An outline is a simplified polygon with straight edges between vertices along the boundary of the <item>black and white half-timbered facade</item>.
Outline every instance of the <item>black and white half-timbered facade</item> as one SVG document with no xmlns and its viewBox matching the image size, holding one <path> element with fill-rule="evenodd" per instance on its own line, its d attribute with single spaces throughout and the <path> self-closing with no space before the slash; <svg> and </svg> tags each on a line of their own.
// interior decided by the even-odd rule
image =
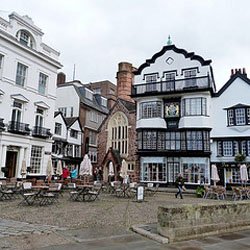
<svg viewBox="0 0 250 250">
<path fill-rule="evenodd" d="M 211 65 L 211 60 L 204 60 L 202 57 L 178 48 L 174 45 L 168 45 L 163 47 L 161 51 L 153 55 L 153 57 L 140 66 L 135 73 L 132 96 L 136 100 L 137 106 L 137 117 L 136 128 L 137 132 L 138 154 L 140 161 L 140 174 L 141 181 L 148 182 L 157 182 L 163 184 L 173 184 L 178 173 L 182 173 L 186 180 L 186 184 L 197 185 L 210 182 L 210 160 L 211 150 L 210 146 L 211 120 L 211 98 L 215 91 L 215 87 Z"/>
</svg>

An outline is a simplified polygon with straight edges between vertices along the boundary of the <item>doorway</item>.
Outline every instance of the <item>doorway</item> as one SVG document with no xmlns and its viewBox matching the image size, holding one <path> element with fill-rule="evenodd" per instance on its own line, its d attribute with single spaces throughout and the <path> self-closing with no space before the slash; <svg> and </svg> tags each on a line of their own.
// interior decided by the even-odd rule
<svg viewBox="0 0 250 250">
<path fill-rule="evenodd" d="M 7 169 L 5 173 L 5 177 L 8 178 L 16 177 L 15 176 L 16 172 L 17 156 L 18 152 L 14 151 L 7 151 L 6 156 L 6 169 Z"/>
</svg>

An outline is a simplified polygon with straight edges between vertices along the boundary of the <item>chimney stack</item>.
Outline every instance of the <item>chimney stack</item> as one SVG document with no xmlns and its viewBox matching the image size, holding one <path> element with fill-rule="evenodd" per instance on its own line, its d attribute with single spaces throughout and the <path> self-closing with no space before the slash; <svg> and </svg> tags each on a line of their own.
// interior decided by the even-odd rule
<svg viewBox="0 0 250 250">
<path fill-rule="evenodd" d="M 236 69 L 231 69 L 231 77 L 238 73 L 246 77 L 247 77 L 246 69 L 244 68 L 238 68 L 240 69 L 234 68 Z"/>
<path fill-rule="evenodd" d="M 123 99 L 127 101 L 134 102 L 130 95 L 131 95 L 132 85 L 134 76 L 133 71 L 134 68 L 133 67 L 131 63 L 125 62 L 121 62 L 118 64 L 117 81 L 117 98 L 119 98 Z"/>
<path fill-rule="evenodd" d="M 64 84 L 66 81 L 66 76 L 63 72 L 59 72 L 61 73 L 58 73 L 57 78 L 57 86 L 61 84 Z"/>
</svg>

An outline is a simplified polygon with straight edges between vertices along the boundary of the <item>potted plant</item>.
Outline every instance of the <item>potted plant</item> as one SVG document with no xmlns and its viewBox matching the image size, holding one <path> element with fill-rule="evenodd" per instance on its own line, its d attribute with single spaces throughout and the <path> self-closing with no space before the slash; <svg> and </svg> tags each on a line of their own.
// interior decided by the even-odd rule
<svg viewBox="0 0 250 250">
<path fill-rule="evenodd" d="M 196 195 L 198 198 L 202 198 L 204 195 L 205 190 L 204 187 L 200 186 L 199 185 L 196 189 Z"/>
</svg>

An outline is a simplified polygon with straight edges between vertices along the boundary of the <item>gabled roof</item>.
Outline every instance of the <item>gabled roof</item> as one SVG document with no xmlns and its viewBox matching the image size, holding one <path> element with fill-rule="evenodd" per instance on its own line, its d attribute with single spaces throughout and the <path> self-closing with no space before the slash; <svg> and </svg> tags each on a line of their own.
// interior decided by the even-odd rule
<svg viewBox="0 0 250 250">
<path fill-rule="evenodd" d="M 79 118 L 77 117 L 66 117 L 65 119 L 67 127 L 69 127 Z"/>
<path fill-rule="evenodd" d="M 100 106 L 97 100 L 97 96 L 93 94 L 93 99 L 91 100 L 85 97 L 85 93 L 84 92 L 87 87 L 83 86 L 84 87 L 77 87 L 77 88 L 75 87 L 80 98 L 81 102 L 89 107 L 94 109 L 98 111 L 103 113 L 108 114 L 109 111 L 108 108 L 101 105 Z"/>
<path fill-rule="evenodd" d="M 54 114 L 54 118 L 58 116 L 59 114 L 61 116 L 66 126 L 67 126 L 67 124 L 65 118 L 62 113 L 63 112 L 57 111 L 55 111 Z"/>
<path fill-rule="evenodd" d="M 153 55 L 151 59 L 147 59 L 146 62 L 141 65 L 134 73 L 136 75 L 137 75 L 141 74 L 142 70 L 147 67 L 151 65 L 150 64 L 154 63 L 158 57 L 162 56 L 166 51 L 172 50 L 177 53 L 182 54 L 186 57 L 184 58 L 188 58 L 192 60 L 196 60 L 200 62 L 202 66 L 207 65 L 211 65 L 209 64 L 213 61 L 211 60 L 204 60 L 201 56 L 197 55 L 196 56 L 194 52 L 187 52 L 186 50 L 177 48 L 175 45 L 167 45 L 163 47 L 162 50 Z"/>
<path fill-rule="evenodd" d="M 121 156 L 119 151 L 114 149 L 111 147 L 110 147 L 107 152 L 102 162 L 102 165 L 106 165 L 104 164 L 111 160 L 114 160 L 115 166 L 113 167 L 120 166 L 121 166 L 122 160 Z"/>
<path fill-rule="evenodd" d="M 93 100 L 91 100 L 85 97 L 85 88 L 86 88 L 91 91 L 91 89 L 81 83 L 80 81 L 76 80 L 75 81 L 69 82 L 64 83 L 59 85 L 58 88 L 66 87 L 69 86 L 73 86 L 76 92 L 80 99 L 81 103 L 82 103 L 90 108 L 94 109 L 102 113 L 108 114 L 109 111 L 108 108 L 103 106 L 98 103 L 97 96 L 93 94 Z"/>
<path fill-rule="evenodd" d="M 248 107 L 249 109 L 250 105 L 243 104 L 239 103 L 239 104 L 234 105 L 230 107 L 224 108 L 224 110 L 232 109 L 239 108 L 244 108 Z"/>
<path fill-rule="evenodd" d="M 112 107 L 109 111 L 109 113 L 103 120 L 98 129 L 98 131 L 99 133 L 103 125 L 106 121 L 107 120 L 109 119 L 111 114 L 115 108 L 120 103 L 127 109 L 129 113 L 131 112 L 135 112 L 136 110 L 136 104 L 132 102 L 119 98 L 118 98 L 114 105 Z"/>
<path fill-rule="evenodd" d="M 248 78 L 247 78 L 246 74 L 243 74 L 239 72 L 236 72 L 222 87 L 218 92 L 214 94 L 214 97 L 219 97 L 233 82 L 237 79 L 235 78 L 239 78 L 246 82 L 246 83 L 250 85 L 250 79 Z"/>
<path fill-rule="evenodd" d="M 66 117 L 68 118 L 63 118 L 65 119 L 67 128 L 71 127 L 77 120 L 78 122 L 78 123 L 82 132 L 83 132 L 82 127 L 80 122 L 79 117 Z"/>
</svg>

